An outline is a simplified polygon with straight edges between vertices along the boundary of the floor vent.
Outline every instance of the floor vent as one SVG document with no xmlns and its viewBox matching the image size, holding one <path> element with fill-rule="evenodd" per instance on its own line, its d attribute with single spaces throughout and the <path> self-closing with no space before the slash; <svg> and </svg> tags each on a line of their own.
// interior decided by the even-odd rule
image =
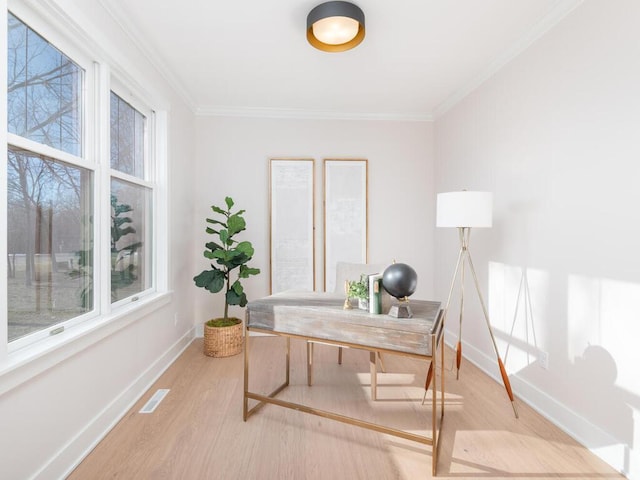
<svg viewBox="0 0 640 480">
<path fill-rule="evenodd" d="M 152 413 L 157 407 L 164 398 L 169 392 L 169 389 L 158 389 L 154 394 L 147 402 L 138 413 Z"/>
</svg>

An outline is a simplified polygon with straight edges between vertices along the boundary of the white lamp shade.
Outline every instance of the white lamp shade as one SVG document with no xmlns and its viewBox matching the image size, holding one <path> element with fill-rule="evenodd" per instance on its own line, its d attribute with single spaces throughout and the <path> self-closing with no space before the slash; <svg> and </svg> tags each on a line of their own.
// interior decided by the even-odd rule
<svg viewBox="0 0 640 480">
<path fill-rule="evenodd" d="M 453 192 L 441 193 L 437 195 L 437 208 L 436 225 L 439 227 L 492 227 L 492 192 L 466 191 Z"/>
</svg>

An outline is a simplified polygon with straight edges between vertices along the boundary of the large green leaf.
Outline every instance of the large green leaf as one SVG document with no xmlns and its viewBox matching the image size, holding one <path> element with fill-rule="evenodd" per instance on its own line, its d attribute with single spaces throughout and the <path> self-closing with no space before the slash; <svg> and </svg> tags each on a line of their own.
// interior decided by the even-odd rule
<svg viewBox="0 0 640 480">
<path fill-rule="evenodd" d="M 246 228 L 246 224 L 244 219 L 240 216 L 238 214 L 234 214 L 229 217 L 228 222 L 228 232 L 230 236 L 232 236 L 242 231 Z"/>
<path fill-rule="evenodd" d="M 211 208 L 214 212 L 227 216 L 227 212 L 224 210 L 216 206 L 211 206 Z"/>
<path fill-rule="evenodd" d="M 218 253 L 214 256 L 217 260 L 218 264 L 226 266 L 228 270 L 234 269 L 246 263 L 247 259 L 245 255 L 240 252 L 234 250 L 230 250 L 223 253 Z"/>
<path fill-rule="evenodd" d="M 118 226 L 121 226 L 126 223 L 133 223 L 133 219 L 132 221 L 131 217 L 114 217 L 113 220 L 114 224 Z"/>
<path fill-rule="evenodd" d="M 232 289 L 230 289 L 226 294 L 226 300 L 229 305 L 238 305 L 242 307 L 246 306 L 247 302 L 247 298 L 245 293 L 239 294 Z"/>
<path fill-rule="evenodd" d="M 229 239 L 229 234 L 227 230 L 221 230 L 219 233 L 219 237 L 221 241 L 223 244 L 227 244 Z"/>
<path fill-rule="evenodd" d="M 133 211 L 133 209 L 130 205 L 124 204 L 119 204 L 114 207 L 114 212 L 115 216 L 119 216 L 120 214 Z"/>
<path fill-rule="evenodd" d="M 220 245 L 214 242 L 207 242 L 205 245 L 205 247 L 212 251 L 223 249 L 224 248 Z"/>
<path fill-rule="evenodd" d="M 252 268 L 245 265 L 241 265 L 240 268 L 239 273 L 239 277 L 242 278 L 247 278 L 252 275 L 256 275 L 260 273 L 260 269 L 256 268 Z"/>
<path fill-rule="evenodd" d="M 208 270 L 202 271 L 199 275 L 195 276 L 193 280 L 198 287 L 202 287 L 213 293 L 221 291 L 224 286 L 225 280 L 225 276 L 224 272 L 215 268 L 212 270 Z"/>
<path fill-rule="evenodd" d="M 243 292 L 243 287 L 241 284 L 237 279 L 231 286 L 230 288 L 239 295 L 241 295 Z"/>
<path fill-rule="evenodd" d="M 213 258 L 219 259 L 224 261 L 227 262 L 234 258 L 234 253 L 236 253 L 232 250 L 217 250 L 212 253 Z"/>
<path fill-rule="evenodd" d="M 251 259 L 254 253 L 254 249 L 252 245 L 249 241 L 242 241 L 237 244 L 235 248 L 240 251 L 244 253 L 247 257 L 247 261 Z"/>
<path fill-rule="evenodd" d="M 219 220 L 207 218 L 206 221 L 207 223 L 218 224 L 223 226 L 226 227 L 227 225 L 223 222 Z"/>
</svg>

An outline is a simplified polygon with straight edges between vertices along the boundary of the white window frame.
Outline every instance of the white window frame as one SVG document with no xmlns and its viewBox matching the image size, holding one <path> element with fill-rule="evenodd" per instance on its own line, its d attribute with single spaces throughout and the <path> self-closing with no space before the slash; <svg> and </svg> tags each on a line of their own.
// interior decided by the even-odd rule
<svg viewBox="0 0 640 480">
<path fill-rule="evenodd" d="M 152 106 L 167 104 L 163 98 L 151 98 L 143 86 L 149 79 L 132 78 L 125 68 L 112 61 L 118 56 L 86 44 L 87 32 L 47 3 L 29 5 L 19 0 L 9 0 L 6 7 L 0 15 L 0 34 L 6 39 L 7 11 L 10 11 L 84 69 L 82 90 L 83 112 L 83 141 L 81 158 L 7 132 L 6 94 L 7 90 L 7 50 L 5 45 L 0 54 L 0 87 L 4 93 L 0 114 L 0 146 L 6 151 L 10 144 L 76 165 L 93 172 L 94 218 L 94 265 L 98 266 L 93 280 L 96 293 L 93 311 L 8 343 L 8 318 L 6 308 L 0 311 L 0 394 L 12 387 L 10 383 L 3 382 L 5 373 L 16 371 L 32 362 L 44 369 L 126 326 L 169 302 L 168 282 L 167 175 L 167 111 Z M 151 225 L 146 228 L 147 234 L 154 239 L 148 260 L 151 265 L 150 288 L 133 296 L 111 303 L 110 280 L 110 207 L 109 196 L 111 176 L 152 188 Z M 110 169 L 110 94 L 111 90 L 146 116 L 145 176 L 143 180 Z M 0 225 L 7 232 L 6 152 L 0 166 Z M 6 261 L 7 239 L 6 234 L 0 238 L 0 252 L 5 260 L 0 262 L 0 298 L 7 299 Z M 28 368 L 21 374 L 11 376 L 13 384 L 18 384 L 38 373 L 38 368 Z M 51 336 L 50 331 L 62 325 L 66 326 L 62 334 Z"/>
<path fill-rule="evenodd" d="M 87 86 L 95 83 L 95 71 L 94 64 L 88 56 L 68 42 L 66 38 L 44 22 L 40 16 L 35 15 L 27 9 L 17 8 L 8 9 L 16 16 L 69 58 L 83 70 L 81 92 L 80 96 L 82 121 L 81 126 L 81 155 L 77 156 L 66 152 L 15 134 L 9 133 L 6 124 L 5 129 L 7 137 L 4 153 L 10 147 L 16 147 L 79 167 L 92 172 L 93 176 L 93 191 L 94 209 L 98 198 L 97 187 L 97 165 L 96 158 L 91 147 L 95 142 L 95 128 L 93 128 L 91 119 L 96 118 L 95 105 L 95 91 Z M 1 340 L 7 343 L 7 351 L 11 353 L 34 344 L 50 337 L 52 332 L 62 327 L 66 330 L 97 316 L 96 305 L 94 301 L 94 310 L 26 335 L 11 342 L 7 341 L 8 336 L 4 335 Z M 101 222 L 94 210 L 94 248 L 99 243 L 97 227 Z M 6 177 L 7 165 L 3 163 L 3 172 Z M 6 191 L 1 201 L 6 205 Z M 100 285 L 94 282 L 94 288 L 99 291 Z M 4 320 L 8 332 L 8 315 Z M 6 29 L 7 18 L 5 10 L 4 24 Z M 3 298 L 7 299 L 7 289 L 3 293 Z M 7 241 L 5 232 L 1 242 Z M 7 62 L 5 45 L 5 56 L 3 62 Z M 7 91 L 6 83 L 3 92 Z"/>
<path fill-rule="evenodd" d="M 146 118 L 144 136 L 144 179 L 111 168 L 110 161 L 110 141 L 108 145 L 108 154 L 104 161 L 108 164 L 109 176 L 107 186 L 109 193 L 111 179 L 119 179 L 135 185 L 150 189 L 152 195 L 151 206 L 152 212 L 151 225 L 145 225 L 145 236 L 148 244 L 149 237 L 154 240 L 151 246 L 150 256 L 145 261 L 150 263 L 151 267 L 150 287 L 135 294 L 112 303 L 109 295 L 108 302 L 113 310 L 134 301 L 138 301 L 145 296 L 155 293 L 157 284 L 156 264 L 157 258 L 155 254 L 156 225 L 155 218 L 157 205 L 157 185 L 155 180 L 156 164 L 155 152 L 157 149 L 153 148 L 157 138 L 155 112 L 135 93 L 128 88 L 116 77 L 112 76 L 109 86 L 108 98 L 112 92 L 129 104 Z M 104 269 L 109 274 L 111 260 L 110 253 L 105 251 L 107 264 Z M 109 119 L 110 117 L 110 101 L 109 103 Z M 111 280 L 107 278 L 108 283 Z"/>
</svg>

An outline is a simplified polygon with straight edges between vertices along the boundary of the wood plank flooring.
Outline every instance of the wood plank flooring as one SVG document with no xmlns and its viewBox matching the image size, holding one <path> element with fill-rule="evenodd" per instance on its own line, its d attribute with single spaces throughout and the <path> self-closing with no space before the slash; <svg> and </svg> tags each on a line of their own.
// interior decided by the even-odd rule
<svg viewBox="0 0 640 480">
<path fill-rule="evenodd" d="M 196 339 L 192 344 L 74 471 L 68 479 L 258 479 L 262 480 L 419 479 L 431 478 L 431 447 L 323 418 L 267 404 L 244 423 L 242 419 L 243 355 L 218 359 L 202 355 L 202 339 Z M 571 480 L 625 478 L 517 399 L 520 418 L 516 420 L 503 387 L 467 362 L 463 362 L 459 381 L 451 371 L 452 352 L 446 350 L 446 403 L 437 478 L 476 479 L 535 479 L 558 478 Z M 314 386 L 306 386 L 305 342 L 292 340 L 291 384 L 279 397 L 375 422 L 388 424 L 422 434 L 430 434 L 430 403 L 421 406 L 426 369 L 425 362 L 384 354 L 386 372 L 378 375 L 378 402 L 370 401 L 368 352 L 345 349 L 343 364 L 337 365 L 337 349 L 326 345 L 315 345 Z M 251 390 L 267 393 L 284 380 L 284 339 L 271 337 L 251 337 Z M 139 410 L 158 388 L 167 388 L 171 390 L 153 414 L 139 414 Z"/>
</svg>

